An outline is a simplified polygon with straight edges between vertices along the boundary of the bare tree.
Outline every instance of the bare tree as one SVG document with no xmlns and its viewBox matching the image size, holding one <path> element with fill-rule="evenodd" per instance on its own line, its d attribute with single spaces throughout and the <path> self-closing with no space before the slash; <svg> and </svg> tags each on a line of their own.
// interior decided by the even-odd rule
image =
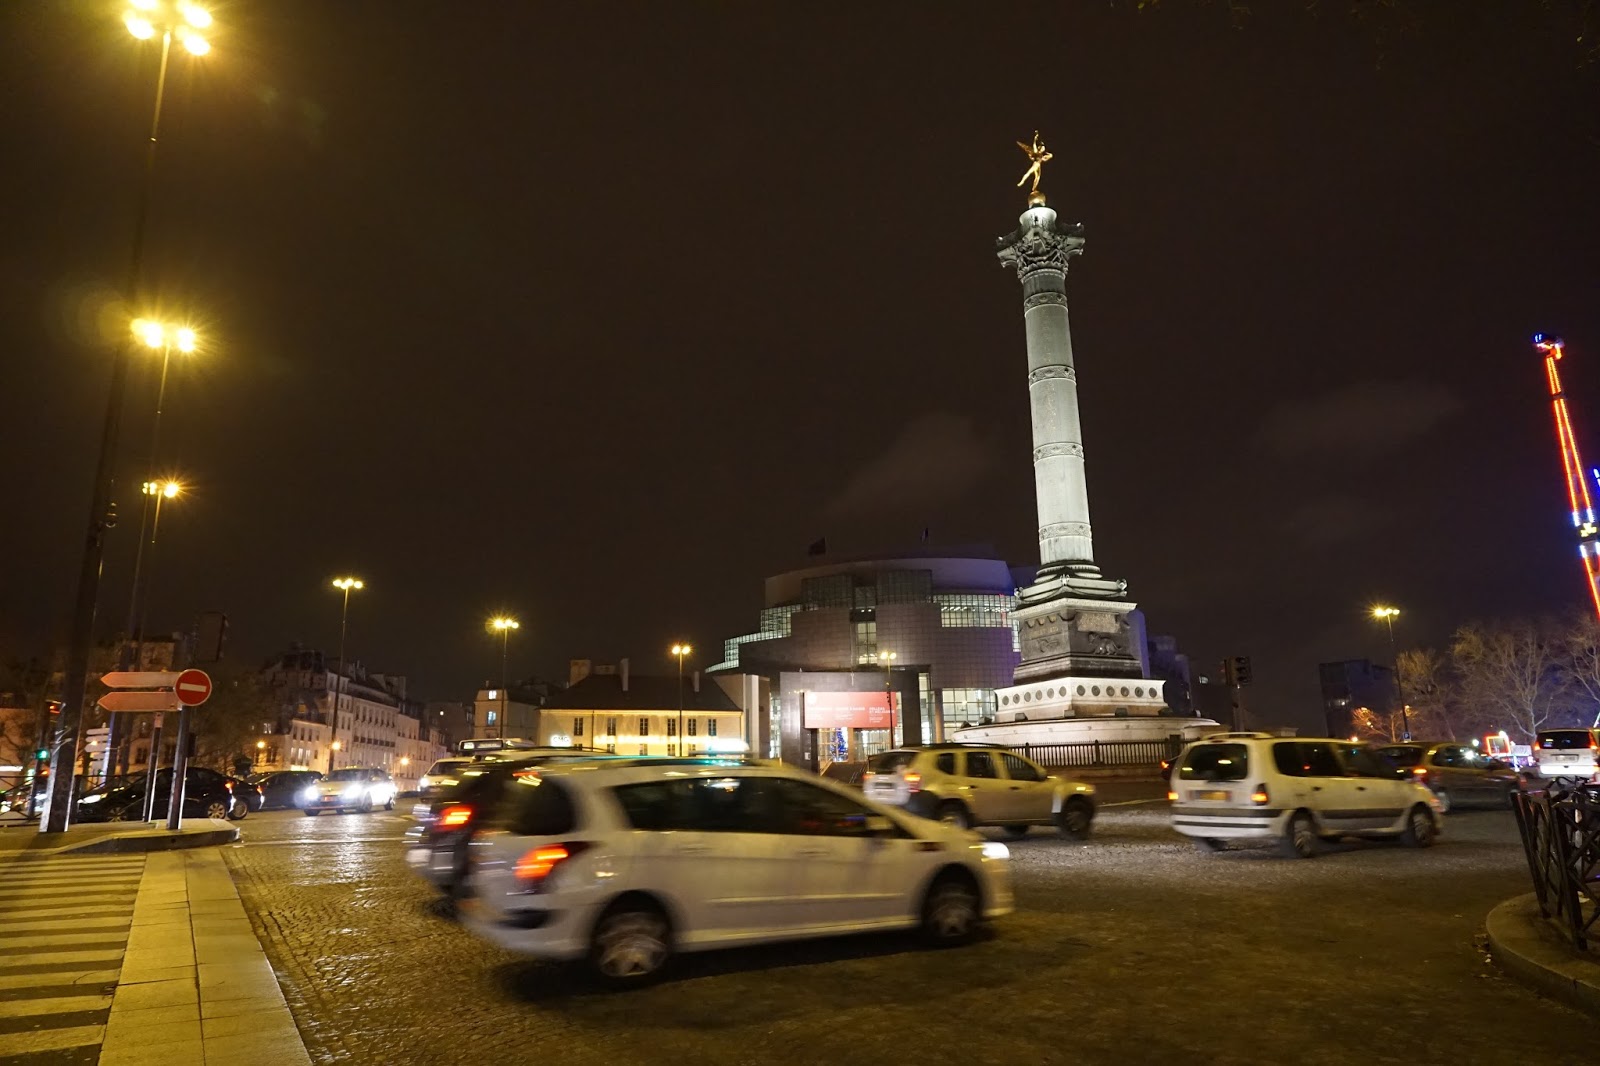
<svg viewBox="0 0 1600 1066">
<path fill-rule="evenodd" d="M 1474 714 L 1490 717 L 1490 724 L 1502 728 L 1522 742 L 1531 744 L 1540 730 L 1560 718 L 1569 685 L 1563 669 L 1564 651 L 1563 630 L 1544 624 L 1520 620 L 1490 627 L 1476 623 L 1460 627 L 1451 641 L 1450 656 L 1461 686 L 1462 703 Z"/>
<path fill-rule="evenodd" d="M 1362 706 L 1354 709 L 1351 713 L 1351 723 L 1357 737 L 1380 743 L 1398 743 L 1404 735 L 1403 717 L 1399 709 L 1378 711 Z"/>
<path fill-rule="evenodd" d="M 1413 735 L 1433 738 L 1458 740 L 1457 729 L 1463 727 L 1475 732 L 1476 723 L 1468 723 L 1453 705 L 1457 687 L 1447 659 L 1434 649 L 1411 649 L 1398 653 L 1397 664 L 1401 685 L 1408 702 Z"/>
<path fill-rule="evenodd" d="M 1565 650 L 1567 668 L 1584 723 L 1600 727 L 1600 621 L 1586 610 L 1573 619 L 1566 629 Z"/>
<path fill-rule="evenodd" d="M 245 671 L 234 674 L 215 676 L 213 694 L 207 702 L 191 711 L 195 748 L 190 757 L 196 764 L 211 767 L 226 773 L 235 773 L 236 760 L 250 761 L 255 755 L 255 742 L 279 716 L 280 698 L 258 672 Z"/>
</svg>

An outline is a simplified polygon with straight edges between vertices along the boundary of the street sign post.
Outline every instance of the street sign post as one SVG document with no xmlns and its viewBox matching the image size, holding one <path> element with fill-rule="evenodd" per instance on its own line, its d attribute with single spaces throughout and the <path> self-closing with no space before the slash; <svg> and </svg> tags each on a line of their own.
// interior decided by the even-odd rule
<svg viewBox="0 0 1600 1066">
<path fill-rule="evenodd" d="M 175 692 L 168 690 L 156 691 L 116 691 L 105 694 L 97 702 L 100 707 L 113 712 L 163 711 L 179 709 L 179 698 Z"/>
<path fill-rule="evenodd" d="M 173 777 L 170 793 L 167 827 L 168 831 L 177 831 L 181 825 L 181 813 L 186 787 L 190 714 L 190 708 L 208 700 L 212 692 L 212 681 L 205 671 L 190 668 L 183 671 L 176 680 L 174 688 L 179 701 L 179 724 L 175 742 Z"/>
</svg>

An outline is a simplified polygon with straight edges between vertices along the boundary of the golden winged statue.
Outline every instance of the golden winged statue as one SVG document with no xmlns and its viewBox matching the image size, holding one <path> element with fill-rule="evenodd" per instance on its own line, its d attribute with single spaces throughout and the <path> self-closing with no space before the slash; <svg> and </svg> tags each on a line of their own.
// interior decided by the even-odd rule
<svg viewBox="0 0 1600 1066">
<path fill-rule="evenodd" d="M 1030 165 L 1019 180 L 1016 187 L 1020 187 L 1031 178 L 1030 202 L 1039 195 L 1039 186 L 1042 174 L 1042 165 L 1053 158 L 1041 140 L 1038 131 L 1035 131 L 1031 145 L 1020 141 L 1016 142 L 1030 160 Z"/>
</svg>

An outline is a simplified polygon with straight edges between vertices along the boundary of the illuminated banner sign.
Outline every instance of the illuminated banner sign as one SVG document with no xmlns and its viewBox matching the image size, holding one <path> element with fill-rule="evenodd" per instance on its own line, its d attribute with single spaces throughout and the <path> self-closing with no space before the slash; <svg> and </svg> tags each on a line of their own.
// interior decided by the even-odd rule
<svg viewBox="0 0 1600 1066">
<path fill-rule="evenodd" d="M 833 728 L 884 729 L 892 728 L 895 710 L 899 707 L 899 694 L 891 695 L 882 691 L 874 692 L 804 692 L 804 728 L 829 729 Z"/>
</svg>

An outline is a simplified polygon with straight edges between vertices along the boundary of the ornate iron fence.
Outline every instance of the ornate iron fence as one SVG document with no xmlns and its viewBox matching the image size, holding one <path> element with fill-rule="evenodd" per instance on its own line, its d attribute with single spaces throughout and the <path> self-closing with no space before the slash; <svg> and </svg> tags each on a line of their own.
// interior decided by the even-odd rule
<svg viewBox="0 0 1600 1066">
<path fill-rule="evenodd" d="M 1514 810 L 1541 915 L 1553 921 L 1580 951 L 1590 943 L 1600 946 L 1600 788 L 1588 786 L 1568 790 L 1555 788 L 1514 794 Z"/>
<path fill-rule="evenodd" d="M 1180 737 L 1163 740 L 1115 741 L 1095 741 L 1052 744 L 1025 744 L 1012 750 L 1050 768 L 1145 767 L 1156 768 L 1164 760 L 1175 756 L 1184 747 Z"/>
</svg>

